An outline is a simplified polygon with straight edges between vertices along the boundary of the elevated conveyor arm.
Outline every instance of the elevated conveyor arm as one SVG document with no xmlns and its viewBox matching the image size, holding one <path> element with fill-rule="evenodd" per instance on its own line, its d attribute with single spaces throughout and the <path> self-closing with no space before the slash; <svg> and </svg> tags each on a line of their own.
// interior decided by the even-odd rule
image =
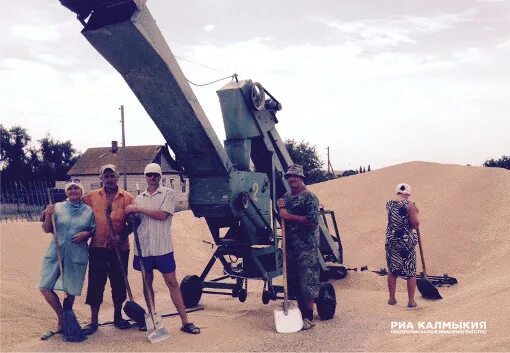
<svg viewBox="0 0 510 353">
<path fill-rule="evenodd" d="M 82 32 L 85 37 L 104 58 L 121 74 L 161 132 L 163 136 L 191 178 L 199 176 L 227 176 L 231 169 L 231 163 L 223 147 L 156 24 L 145 5 L 140 12 L 132 6 L 132 16 L 125 15 L 126 19 L 119 23 L 108 24 L 110 17 L 112 22 L 118 21 L 119 7 L 111 17 L 106 9 L 93 12 L 88 23 Z"/>
</svg>

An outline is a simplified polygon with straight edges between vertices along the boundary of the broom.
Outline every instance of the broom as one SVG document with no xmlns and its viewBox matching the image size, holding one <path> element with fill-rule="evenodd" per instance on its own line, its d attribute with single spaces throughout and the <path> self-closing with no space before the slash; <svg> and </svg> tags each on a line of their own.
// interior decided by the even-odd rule
<svg viewBox="0 0 510 353">
<path fill-rule="evenodd" d="M 72 309 L 73 301 L 68 298 L 66 293 L 66 297 L 63 302 L 63 313 L 62 328 L 64 340 L 68 342 L 79 342 L 83 341 L 88 338 L 83 332 L 81 327 Z M 62 286 L 65 292 L 63 264 L 61 249 L 59 244 L 54 214 L 53 213 L 51 217 L 53 229 L 53 236 L 56 246 L 58 262 L 59 267 L 62 280 Z M 51 191 L 52 190 L 48 189 L 48 194 L 51 205 L 52 199 Z"/>
</svg>

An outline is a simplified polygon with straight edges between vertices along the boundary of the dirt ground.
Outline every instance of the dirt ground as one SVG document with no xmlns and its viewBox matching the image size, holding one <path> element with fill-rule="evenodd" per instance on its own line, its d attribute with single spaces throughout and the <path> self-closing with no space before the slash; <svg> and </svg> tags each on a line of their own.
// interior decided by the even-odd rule
<svg viewBox="0 0 510 353">
<path fill-rule="evenodd" d="M 367 271 L 350 272 L 344 280 L 333 280 L 338 302 L 335 318 L 328 321 L 317 320 L 317 325 L 313 330 L 285 335 L 275 333 L 273 311 L 280 302 L 261 303 L 262 282 L 250 281 L 248 300 L 244 304 L 229 296 L 203 295 L 201 303 L 205 309 L 190 314 L 190 319 L 202 328 L 201 335 L 193 336 L 179 332 L 180 321 L 177 317 L 164 318 L 164 323 L 172 338 L 157 344 L 150 344 L 145 333 L 132 329 L 121 332 L 110 325 L 103 326 L 84 343 L 65 343 L 59 335 L 42 342 L 39 335 L 55 326 L 53 314 L 36 287 L 43 255 L 51 237 L 43 233 L 38 222 L 1 223 L 0 227 L 1 267 L 1 317 L 0 321 L 1 351 L 318 351 L 508 351 L 510 347 L 510 284 L 508 272 L 510 262 L 510 170 L 417 162 L 411 162 L 311 186 L 323 205 L 336 213 L 344 247 L 345 263 L 348 267 L 366 266 L 375 270 L 385 266 L 384 239 L 386 222 L 385 201 L 393 197 L 394 186 L 401 182 L 410 183 L 413 191 L 412 197 L 420 210 L 421 230 L 429 274 L 441 275 L 446 273 L 459 279 L 457 285 L 439 288 L 444 300 L 428 301 L 418 296 L 418 308 L 407 309 L 405 282 L 398 280 L 397 306 L 387 306 L 386 278 Z M 204 241 L 212 240 L 204 220 L 195 218 L 190 210 L 176 214 L 173 222 L 178 278 L 201 272 L 213 251 Z M 486 333 L 395 333 L 391 331 L 392 322 L 418 327 L 419 323 L 478 322 L 486 322 Z M 167 313 L 174 311 L 162 279 L 155 277 L 158 312 Z M 110 321 L 112 317 L 111 295 L 107 289 L 99 321 Z M 76 299 L 75 310 L 80 322 L 86 323 L 89 313 L 83 296 Z M 131 270 L 130 277 L 136 301 L 142 303 L 140 275 Z"/>
</svg>

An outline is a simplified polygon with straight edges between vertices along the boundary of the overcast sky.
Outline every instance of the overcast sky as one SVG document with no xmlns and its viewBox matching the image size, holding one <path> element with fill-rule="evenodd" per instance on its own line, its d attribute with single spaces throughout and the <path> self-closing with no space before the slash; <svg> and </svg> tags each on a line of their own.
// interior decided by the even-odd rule
<svg viewBox="0 0 510 353">
<path fill-rule="evenodd" d="M 334 169 L 342 170 L 367 165 L 377 168 L 413 160 L 479 165 L 489 158 L 510 154 L 510 3 L 503 0 L 405 0 L 357 1 L 289 0 L 267 1 L 212 0 L 192 1 L 149 0 L 147 4 L 188 79 L 196 83 L 203 83 L 236 73 L 243 79 L 258 81 L 283 104 L 277 127 L 282 137 L 308 141 L 316 146 L 324 162 L 328 145 Z M 26 128 L 34 140 L 40 139 L 49 132 L 55 139 L 68 140 L 81 152 L 90 147 L 108 146 L 112 140 L 121 140 L 119 105 L 125 105 L 127 145 L 162 144 L 164 140 L 152 121 L 122 78 L 92 47 L 80 33 L 81 25 L 72 13 L 55 0 L 10 1 L 1 13 L 0 98 L 1 123 L 8 128 L 18 124 Z M 220 139 L 224 139 L 223 124 L 216 92 L 228 80 L 205 87 L 192 87 Z"/>
</svg>

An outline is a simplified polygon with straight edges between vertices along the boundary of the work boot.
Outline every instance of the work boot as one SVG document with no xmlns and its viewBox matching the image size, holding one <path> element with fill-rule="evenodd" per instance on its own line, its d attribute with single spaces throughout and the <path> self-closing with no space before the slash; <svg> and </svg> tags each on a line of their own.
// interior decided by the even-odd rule
<svg viewBox="0 0 510 353">
<path fill-rule="evenodd" d="M 131 328 L 131 325 L 129 321 L 122 318 L 122 315 L 119 313 L 115 312 L 114 317 L 114 326 L 117 328 L 122 330 Z"/>
</svg>

